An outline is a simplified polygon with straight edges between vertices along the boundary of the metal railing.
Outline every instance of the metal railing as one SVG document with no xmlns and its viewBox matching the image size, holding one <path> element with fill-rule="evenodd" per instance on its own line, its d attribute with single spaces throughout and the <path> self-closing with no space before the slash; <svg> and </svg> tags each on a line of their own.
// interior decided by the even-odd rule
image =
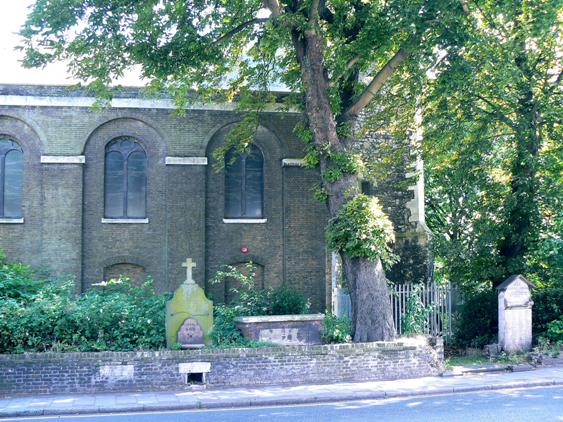
<svg viewBox="0 0 563 422">
<path fill-rule="evenodd" d="M 403 334 L 403 321 L 406 310 L 408 298 L 414 294 L 418 294 L 421 301 L 426 311 L 426 323 L 424 327 L 425 334 L 434 335 L 441 335 L 447 338 L 451 336 L 452 332 L 452 289 L 450 284 L 444 285 L 438 285 L 435 283 L 424 283 L 416 285 L 416 289 L 414 284 L 398 284 L 390 286 L 390 299 L 393 311 L 393 317 L 398 336 Z M 351 307 L 350 298 L 344 289 L 338 288 L 333 289 L 333 313 L 338 316 L 346 316 L 351 317 Z"/>
</svg>

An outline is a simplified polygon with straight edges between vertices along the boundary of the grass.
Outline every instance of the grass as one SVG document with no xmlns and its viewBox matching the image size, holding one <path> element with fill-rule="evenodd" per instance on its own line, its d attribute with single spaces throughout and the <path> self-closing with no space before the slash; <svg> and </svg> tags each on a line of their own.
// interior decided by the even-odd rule
<svg viewBox="0 0 563 422">
<path fill-rule="evenodd" d="M 527 361 L 527 354 L 510 354 L 502 353 L 492 360 L 481 354 L 470 354 L 463 356 L 453 356 L 446 358 L 445 363 L 446 368 L 450 369 L 456 366 L 482 365 L 487 364 L 509 364 L 511 365 L 523 363 Z"/>
</svg>

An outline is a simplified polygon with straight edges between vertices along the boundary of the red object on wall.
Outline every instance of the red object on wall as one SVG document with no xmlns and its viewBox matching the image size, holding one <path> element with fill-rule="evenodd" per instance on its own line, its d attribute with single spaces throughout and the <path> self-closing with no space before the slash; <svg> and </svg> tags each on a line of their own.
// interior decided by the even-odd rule
<svg viewBox="0 0 563 422">
<path fill-rule="evenodd" d="M 248 251 L 248 247 L 246 246 L 242 246 L 240 250 L 243 253 L 247 253 Z"/>
</svg>

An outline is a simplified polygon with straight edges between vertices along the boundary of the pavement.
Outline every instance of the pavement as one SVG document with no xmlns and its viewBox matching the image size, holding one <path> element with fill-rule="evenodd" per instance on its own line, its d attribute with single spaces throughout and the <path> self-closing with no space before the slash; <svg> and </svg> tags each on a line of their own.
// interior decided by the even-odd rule
<svg viewBox="0 0 563 422">
<path fill-rule="evenodd" d="M 332 402 L 444 394 L 517 388 L 563 385 L 563 369 L 561 365 L 536 368 L 529 365 L 517 365 L 512 367 L 489 365 L 490 366 L 455 368 L 444 376 L 384 381 L 337 383 L 325 385 L 259 386 L 252 388 L 210 389 L 196 389 L 188 391 L 129 392 L 84 394 L 66 394 L 0 398 L 0 418 L 9 418 L 27 416 L 85 414 L 151 411 L 230 408 Z"/>
</svg>

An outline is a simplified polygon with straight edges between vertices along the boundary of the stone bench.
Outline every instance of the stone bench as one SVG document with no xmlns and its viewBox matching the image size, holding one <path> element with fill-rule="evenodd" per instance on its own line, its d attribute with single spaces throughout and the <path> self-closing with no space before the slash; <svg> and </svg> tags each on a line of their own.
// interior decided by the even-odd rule
<svg viewBox="0 0 563 422">
<path fill-rule="evenodd" d="M 235 321 L 237 328 L 242 332 L 244 337 L 249 340 L 272 343 L 279 345 L 304 345 L 321 344 L 321 339 L 320 332 L 324 316 L 323 314 L 309 314 L 305 315 L 288 315 L 237 317 Z"/>
</svg>

